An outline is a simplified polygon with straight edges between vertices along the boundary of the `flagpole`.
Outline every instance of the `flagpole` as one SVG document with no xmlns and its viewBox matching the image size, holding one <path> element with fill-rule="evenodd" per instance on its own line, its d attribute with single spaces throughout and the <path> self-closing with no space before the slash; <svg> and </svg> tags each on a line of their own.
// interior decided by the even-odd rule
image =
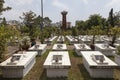
<svg viewBox="0 0 120 80">
<path fill-rule="evenodd" d="M 41 26 L 41 31 L 43 27 L 43 0 L 41 0 L 41 15 L 42 19 Z"/>
</svg>

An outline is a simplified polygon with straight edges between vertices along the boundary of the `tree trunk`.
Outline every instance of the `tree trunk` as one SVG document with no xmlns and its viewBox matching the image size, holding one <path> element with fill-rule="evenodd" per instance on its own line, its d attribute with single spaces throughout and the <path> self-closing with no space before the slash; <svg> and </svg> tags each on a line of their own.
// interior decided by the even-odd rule
<svg viewBox="0 0 120 80">
<path fill-rule="evenodd" d="M 116 40 L 116 34 L 114 34 L 112 38 L 112 40 L 110 44 L 112 47 L 115 47 L 114 44 Z"/>
<path fill-rule="evenodd" d="M 95 45 L 94 47 L 95 39 L 95 35 L 93 35 L 92 45 L 91 43 L 90 48 L 93 50 L 95 50 Z"/>
</svg>

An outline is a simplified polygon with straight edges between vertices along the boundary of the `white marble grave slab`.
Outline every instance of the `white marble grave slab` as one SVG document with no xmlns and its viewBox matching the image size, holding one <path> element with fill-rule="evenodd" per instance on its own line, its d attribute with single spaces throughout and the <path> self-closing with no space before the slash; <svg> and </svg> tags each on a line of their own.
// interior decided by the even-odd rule
<svg viewBox="0 0 120 80">
<path fill-rule="evenodd" d="M 49 54 L 46 59 L 43 65 L 47 72 L 47 77 L 67 77 L 68 75 L 68 71 L 71 66 L 71 64 L 69 56 L 68 51 L 53 51 L 49 52 Z"/>
<path fill-rule="evenodd" d="M 65 44 L 54 44 L 52 50 L 59 51 L 63 51 L 67 50 L 67 45 Z"/>
<path fill-rule="evenodd" d="M 95 50 L 98 51 L 102 52 L 104 55 L 109 56 L 113 56 L 113 52 L 117 49 L 113 47 L 108 45 L 109 44 L 95 44 Z"/>
<path fill-rule="evenodd" d="M 37 44 L 28 49 L 30 51 L 37 51 L 38 53 L 38 55 L 40 55 L 44 54 L 47 48 L 47 44 Z"/>
<path fill-rule="evenodd" d="M 21 78 L 25 76 L 30 70 L 34 65 L 35 63 L 35 57 L 37 54 L 37 52 L 24 52 L 24 54 L 19 54 L 21 53 L 15 54 L 13 54 L 13 56 L 9 58 L 0 64 L 1 70 L 2 70 L 2 74 L 4 78 Z"/>
<path fill-rule="evenodd" d="M 96 78 L 113 78 L 114 74 L 114 69 L 119 67 L 118 66 L 118 65 L 103 54 L 101 52 L 97 51 L 81 51 L 81 55 L 82 53 L 84 67 L 86 68 L 89 73 L 91 77 Z M 102 56 L 102 59 L 99 57 Z"/>
<path fill-rule="evenodd" d="M 81 55 L 80 51 L 90 51 L 91 49 L 89 46 L 83 43 L 79 44 L 74 44 L 74 48 L 76 53 L 78 54 L 76 55 Z"/>
</svg>

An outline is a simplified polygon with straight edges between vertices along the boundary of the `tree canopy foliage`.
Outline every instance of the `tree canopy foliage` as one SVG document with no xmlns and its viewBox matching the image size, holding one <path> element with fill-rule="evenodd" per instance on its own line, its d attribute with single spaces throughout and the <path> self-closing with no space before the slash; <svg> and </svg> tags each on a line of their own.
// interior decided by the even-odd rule
<svg viewBox="0 0 120 80">
<path fill-rule="evenodd" d="M 4 57 L 4 53 L 5 54 L 7 50 L 6 49 L 8 40 L 11 38 L 18 37 L 20 34 L 18 30 L 13 26 L 14 27 L 8 26 L 3 26 L 5 25 L 1 26 L 0 27 L 0 59 L 1 61 Z"/>
<path fill-rule="evenodd" d="M 49 27 L 50 27 L 51 22 L 53 22 L 48 18 L 50 17 L 46 17 L 42 19 L 44 20 L 41 19 L 43 18 L 39 15 L 37 16 L 34 12 L 31 11 L 23 13 L 22 17 L 21 15 L 20 18 L 21 19 L 22 19 L 25 26 L 21 27 L 21 31 L 24 32 L 28 33 L 26 32 L 28 32 L 29 36 L 33 37 L 37 37 L 41 35 L 40 34 L 42 27 Z M 43 26 L 42 25 L 42 21 L 43 21 Z M 48 33 L 48 32 L 47 31 L 47 33 Z M 43 35 L 43 34 L 42 33 L 42 35 Z"/>
<path fill-rule="evenodd" d="M 85 21 L 80 20 L 82 21 L 76 21 L 76 27 L 80 30 L 85 30 L 90 29 L 94 26 L 100 26 L 104 28 L 106 25 L 107 27 L 106 21 L 107 20 L 98 14 L 92 14 L 94 15 L 90 15 L 89 19 Z"/>
<path fill-rule="evenodd" d="M 113 8 L 112 8 L 109 13 L 108 21 L 110 26 L 114 27 L 115 24 L 113 23 L 115 22 L 114 19 L 113 12 Z"/>
<path fill-rule="evenodd" d="M 8 7 L 4 7 L 5 0 L 4 2 L 4 0 L 0 0 L 0 15 L 2 15 L 2 12 L 8 10 L 12 9 L 10 8 L 12 7 L 6 6 Z"/>
<path fill-rule="evenodd" d="M 2 14 L 2 12 L 6 11 L 11 9 L 11 7 L 7 6 L 8 7 L 4 7 L 5 0 L 4 2 L 4 0 L 0 0 L 0 17 Z M 4 16 L 3 20 L 1 17 L 0 20 L 2 23 L 0 23 L 1 24 L 6 25 L 6 21 L 5 23 L 6 20 Z"/>
</svg>

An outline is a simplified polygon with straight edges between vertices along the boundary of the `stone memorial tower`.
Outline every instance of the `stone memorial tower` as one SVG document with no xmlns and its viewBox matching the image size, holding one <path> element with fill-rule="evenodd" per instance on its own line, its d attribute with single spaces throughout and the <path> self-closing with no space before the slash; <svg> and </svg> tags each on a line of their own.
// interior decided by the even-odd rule
<svg viewBox="0 0 120 80">
<path fill-rule="evenodd" d="M 67 11 L 63 11 L 61 12 L 62 16 L 62 24 L 61 28 L 62 30 L 66 30 L 67 25 L 66 16 L 68 12 Z"/>
</svg>

